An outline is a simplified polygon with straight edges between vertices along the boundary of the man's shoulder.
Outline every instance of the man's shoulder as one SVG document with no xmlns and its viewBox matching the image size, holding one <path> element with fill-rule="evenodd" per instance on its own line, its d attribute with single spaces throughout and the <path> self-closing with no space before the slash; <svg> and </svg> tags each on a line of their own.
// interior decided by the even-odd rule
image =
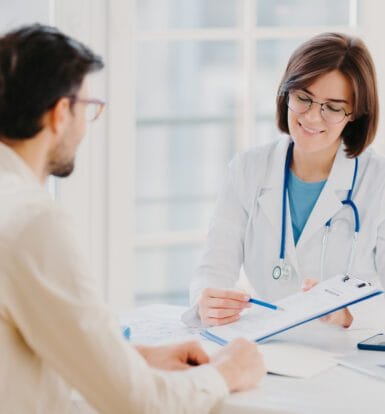
<svg viewBox="0 0 385 414">
<path fill-rule="evenodd" d="M 31 186 L 19 186 L 13 189 L 0 187 L 0 202 L 2 213 L 0 217 L 0 239 L 10 242 L 18 238 L 26 229 L 38 226 L 49 221 L 54 222 L 56 218 L 64 214 L 61 210 L 44 190 Z M 33 230 L 38 232 L 38 229 Z"/>
<path fill-rule="evenodd" d="M 2 270 L 19 268 L 22 264 L 26 265 L 48 267 L 55 263 L 57 267 L 62 269 L 74 262 L 82 263 L 80 245 L 69 217 L 56 203 L 48 198 L 36 196 L 22 202 L 15 202 L 13 211 L 7 211 L 7 217 L 0 218 L 0 261 Z"/>
</svg>

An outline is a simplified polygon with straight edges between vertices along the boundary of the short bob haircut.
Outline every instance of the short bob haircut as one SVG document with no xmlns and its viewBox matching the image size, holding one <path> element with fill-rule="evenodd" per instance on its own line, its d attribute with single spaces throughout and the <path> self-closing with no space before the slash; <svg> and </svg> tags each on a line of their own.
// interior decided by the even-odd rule
<svg viewBox="0 0 385 414">
<path fill-rule="evenodd" d="M 353 92 L 353 120 L 346 125 L 341 135 L 346 147 L 347 156 L 352 158 L 358 156 L 369 145 L 373 142 L 378 125 L 379 109 L 375 69 L 370 53 L 361 39 L 338 33 L 323 33 L 312 38 L 304 43 L 295 50 L 290 58 L 285 72 L 279 87 L 277 97 L 277 126 L 283 132 L 289 134 L 287 98 L 290 91 L 307 88 L 319 77 L 332 71 L 337 70 L 344 74 L 351 84 Z"/>
</svg>

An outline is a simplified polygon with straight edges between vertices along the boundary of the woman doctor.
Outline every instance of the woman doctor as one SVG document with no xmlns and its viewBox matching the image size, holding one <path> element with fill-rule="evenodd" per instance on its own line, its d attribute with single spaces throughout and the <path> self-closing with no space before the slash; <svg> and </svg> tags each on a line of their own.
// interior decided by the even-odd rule
<svg viewBox="0 0 385 414">
<path fill-rule="evenodd" d="M 192 308 L 182 317 L 189 325 L 199 320 L 207 325 L 221 325 L 237 320 L 242 310 L 250 306 L 248 294 L 235 288 L 242 267 L 258 298 L 273 302 L 299 290 L 307 290 L 319 281 L 338 274 L 347 274 L 372 280 L 385 273 L 385 160 L 368 147 L 374 139 L 378 121 L 378 99 L 374 66 L 368 51 L 361 39 L 338 33 L 325 33 L 314 37 L 300 46 L 290 58 L 277 95 L 277 127 L 289 136 L 276 142 L 241 153 L 230 163 L 227 180 L 218 200 L 210 226 L 205 252 L 190 286 Z M 351 325 L 354 317 L 349 309 L 344 309 L 326 317 L 329 322 L 346 327 Z"/>
</svg>

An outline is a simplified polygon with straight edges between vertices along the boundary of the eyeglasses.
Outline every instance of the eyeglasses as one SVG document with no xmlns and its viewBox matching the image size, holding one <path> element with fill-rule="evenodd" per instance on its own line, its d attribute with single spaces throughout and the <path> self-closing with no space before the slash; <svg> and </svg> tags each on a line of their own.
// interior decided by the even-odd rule
<svg viewBox="0 0 385 414">
<path fill-rule="evenodd" d="M 289 92 L 287 100 L 287 105 L 290 110 L 298 114 L 303 114 L 307 112 L 311 108 L 314 103 L 320 105 L 320 112 L 321 116 L 326 123 L 332 124 L 336 124 L 342 122 L 345 118 L 354 112 L 347 113 L 343 107 L 333 102 L 328 101 L 323 103 L 317 102 L 313 100 L 307 95 L 300 91 L 293 91 Z"/>
<path fill-rule="evenodd" d="M 99 117 L 103 111 L 106 105 L 107 104 L 103 101 L 98 99 L 86 99 L 80 98 L 76 96 L 68 96 L 68 97 L 71 101 L 72 104 L 77 103 L 82 103 L 86 105 L 86 120 L 90 122 L 94 121 L 99 118 Z"/>
</svg>

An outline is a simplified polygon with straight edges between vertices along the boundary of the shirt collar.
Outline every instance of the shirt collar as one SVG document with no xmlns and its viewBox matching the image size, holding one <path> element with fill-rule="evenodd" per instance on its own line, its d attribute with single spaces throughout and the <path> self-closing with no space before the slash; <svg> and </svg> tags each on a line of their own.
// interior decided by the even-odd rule
<svg viewBox="0 0 385 414">
<path fill-rule="evenodd" d="M 327 181 L 329 186 L 331 186 L 336 190 L 343 190 L 350 189 L 354 173 L 354 167 L 355 163 L 354 159 L 347 157 L 345 152 L 346 146 L 341 139 L 341 143 L 337 151 L 335 159 Z M 284 168 L 287 150 L 291 141 L 290 137 L 285 137 L 277 143 L 271 156 L 270 169 L 264 188 L 282 188 L 283 184 Z"/>
<path fill-rule="evenodd" d="M 26 182 L 36 185 L 42 186 L 38 179 L 26 162 L 13 150 L 7 145 L 0 141 L 0 169 L 4 172 L 8 172 L 16 174 Z"/>
</svg>

